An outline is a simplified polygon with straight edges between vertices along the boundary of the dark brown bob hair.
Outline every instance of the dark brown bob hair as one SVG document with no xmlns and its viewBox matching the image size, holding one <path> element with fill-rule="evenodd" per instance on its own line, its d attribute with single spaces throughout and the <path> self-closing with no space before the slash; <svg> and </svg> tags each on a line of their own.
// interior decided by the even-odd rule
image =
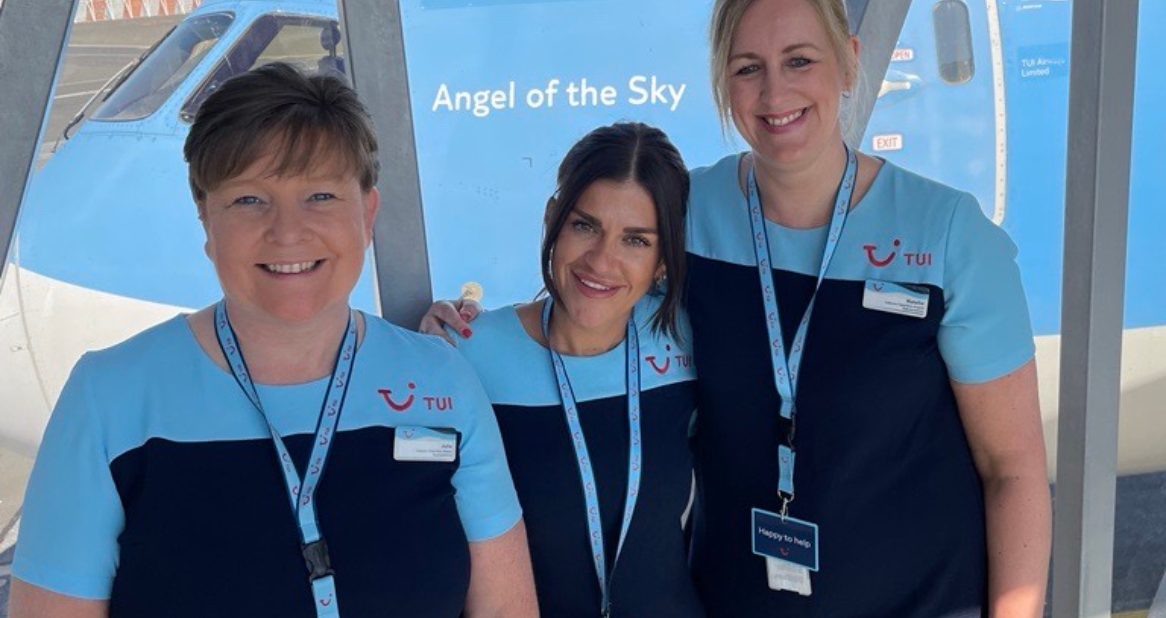
<svg viewBox="0 0 1166 618">
<path fill-rule="evenodd" d="M 329 75 L 307 75 L 287 63 L 271 63 L 229 79 L 210 95 L 199 108 L 184 145 L 184 157 L 188 164 L 191 191 L 201 210 L 208 191 L 237 176 L 262 157 L 274 153 L 275 157 L 268 172 L 276 176 L 300 175 L 325 161 L 341 163 L 343 170 L 354 173 L 366 193 L 376 185 L 379 171 L 377 138 L 371 118 L 353 90 L 340 78 Z"/>
<path fill-rule="evenodd" d="M 680 153 L 661 129 L 637 122 L 622 122 L 592 130 L 572 147 L 559 166 L 556 191 L 547 204 L 544 233 L 541 248 L 542 279 L 547 292 L 558 304 L 562 301 L 552 278 L 551 259 L 555 243 L 582 195 L 591 184 L 600 180 L 619 182 L 634 181 L 651 196 L 656 211 L 660 253 L 668 280 L 661 304 L 652 318 L 652 329 L 677 338 L 676 314 L 684 288 L 685 270 L 685 220 L 689 190 L 689 175 Z"/>
</svg>

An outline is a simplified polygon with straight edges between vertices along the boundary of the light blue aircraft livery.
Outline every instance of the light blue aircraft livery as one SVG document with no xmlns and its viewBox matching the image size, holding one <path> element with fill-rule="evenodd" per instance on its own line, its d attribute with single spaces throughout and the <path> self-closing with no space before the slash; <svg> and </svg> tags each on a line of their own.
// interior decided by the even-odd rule
<svg viewBox="0 0 1166 618">
<path fill-rule="evenodd" d="M 400 0 L 434 296 L 456 298 L 467 281 L 482 285 L 487 307 L 529 300 L 539 288 L 538 249 L 542 210 L 553 188 L 556 165 L 575 140 L 596 126 L 627 118 L 660 126 L 674 139 L 692 168 L 746 147 L 742 140 L 722 134 L 709 92 L 707 26 L 712 0 Z M 84 350 L 108 345 L 177 312 L 210 304 L 220 295 L 213 269 L 202 253 L 203 233 L 188 191 L 181 147 L 194 111 L 211 90 L 234 74 L 273 60 L 289 61 L 313 71 L 345 72 L 335 3 L 327 0 L 207 0 L 121 77 L 35 178 L 25 203 L 8 275 L 0 292 L 0 312 L 19 317 L 0 322 L 3 356 L 0 379 L 6 413 L 0 416 L 0 439 L 32 452 L 69 369 Z M 1015 239 L 1035 329 L 1050 466 L 1055 462 L 1055 412 L 1057 408 L 1071 2 L 1067 0 L 914 0 L 860 145 L 861 149 L 975 194 L 986 213 Z M 1124 346 L 1120 468 L 1125 473 L 1165 469 L 1166 396 L 1166 211 L 1153 198 L 1166 194 L 1165 114 L 1149 112 L 1166 88 L 1166 2 L 1144 1 L 1141 5 Z M 887 239 L 871 239 L 870 261 L 929 259 Z M 376 311 L 373 277 L 366 271 L 353 298 L 355 306 Z M 858 10 L 877 10 L 878 3 L 854 3 Z"/>
</svg>

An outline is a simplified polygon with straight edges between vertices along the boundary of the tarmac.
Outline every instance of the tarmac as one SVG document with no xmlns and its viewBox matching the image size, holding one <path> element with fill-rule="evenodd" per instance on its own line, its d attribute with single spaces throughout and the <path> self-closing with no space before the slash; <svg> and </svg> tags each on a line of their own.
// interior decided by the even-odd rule
<svg viewBox="0 0 1166 618">
<path fill-rule="evenodd" d="M 1166 471 L 1118 478 L 1114 568 L 1113 611 L 1122 618 L 1145 618 L 1166 572 Z M 145 52 L 181 18 L 161 17 L 122 21 L 75 24 L 62 68 L 38 159 L 38 167 L 50 157 L 68 123 L 86 102 L 121 68 Z M 20 508 L 32 460 L 24 455 L 0 449 L 0 618 L 6 618 L 10 564 L 18 536 Z"/>
</svg>

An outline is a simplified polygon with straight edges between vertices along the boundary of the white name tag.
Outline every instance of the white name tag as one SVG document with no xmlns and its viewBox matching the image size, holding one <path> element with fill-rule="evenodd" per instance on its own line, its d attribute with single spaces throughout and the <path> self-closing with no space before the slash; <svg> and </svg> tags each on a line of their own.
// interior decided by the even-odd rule
<svg viewBox="0 0 1166 618">
<path fill-rule="evenodd" d="M 865 284 L 863 303 L 864 308 L 917 318 L 923 318 L 927 316 L 929 300 L 929 292 L 922 286 L 908 286 L 891 282 L 872 280 L 867 280 Z"/>
<path fill-rule="evenodd" d="M 395 430 L 394 448 L 393 453 L 396 461 L 436 462 L 452 462 L 456 459 L 457 451 L 457 434 L 453 429 L 416 426 L 398 426 Z"/>
<path fill-rule="evenodd" d="M 809 569 L 789 562 L 772 558 L 766 558 L 767 575 L 768 585 L 771 590 L 778 591 L 791 591 L 803 596 L 808 596 L 812 594 Z"/>
</svg>

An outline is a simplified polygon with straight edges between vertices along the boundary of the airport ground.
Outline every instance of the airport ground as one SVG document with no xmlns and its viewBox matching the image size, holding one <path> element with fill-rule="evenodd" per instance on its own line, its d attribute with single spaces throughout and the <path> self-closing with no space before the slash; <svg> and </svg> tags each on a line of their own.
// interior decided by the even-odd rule
<svg viewBox="0 0 1166 618">
<path fill-rule="evenodd" d="M 1116 531 L 1115 538 L 1113 606 L 1115 618 L 1145 618 L 1166 570 L 1166 472 L 1119 477 L 1117 485 Z M 38 167 L 50 157 L 65 128 L 81 107 L 121 68 L 143 53 L 180 19 L 174 16 L 123 21 L 78 24 L 74 27 L 38 157 Z M 19 512 L 32 460 L 24 455 L 0 449 L 0 618 L 6 618 L 9 574 L 14 545 L 19 536 Z"/>
</svg>

